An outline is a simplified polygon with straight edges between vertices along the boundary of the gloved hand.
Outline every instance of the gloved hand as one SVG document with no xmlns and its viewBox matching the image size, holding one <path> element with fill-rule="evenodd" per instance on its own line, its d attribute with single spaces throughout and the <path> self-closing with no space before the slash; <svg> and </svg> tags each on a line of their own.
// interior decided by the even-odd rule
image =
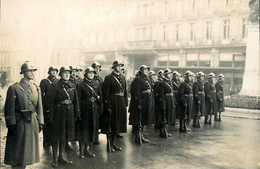
<svg viewBox="0 0 260 169">
<path fill-rule="evenodd" d="M 16 125 L 10 125 L 12 126 L 8 126 L 8 131 L 10 134 L 11 135 L 15 135 L 16 131 Z"/>
<path fill-rule="evenodd" d="M 39 124 L 39 133 L 43 130 L 44 126 L 43 124 Z"/>
</svg>

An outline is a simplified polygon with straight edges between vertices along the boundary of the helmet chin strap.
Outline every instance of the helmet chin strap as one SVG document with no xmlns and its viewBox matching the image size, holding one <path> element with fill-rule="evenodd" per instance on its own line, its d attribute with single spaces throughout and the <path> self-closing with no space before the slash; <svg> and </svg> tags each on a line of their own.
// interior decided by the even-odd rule
<svg viewBox="0 0 260 169">
<path fill-rule="evenodd" d="M 28 73 L 24 72 L 24 78 L 26 78 L 28 80 L 33 80 L 33 78 L 31 78 L 26 74 Z"/>
</svg>

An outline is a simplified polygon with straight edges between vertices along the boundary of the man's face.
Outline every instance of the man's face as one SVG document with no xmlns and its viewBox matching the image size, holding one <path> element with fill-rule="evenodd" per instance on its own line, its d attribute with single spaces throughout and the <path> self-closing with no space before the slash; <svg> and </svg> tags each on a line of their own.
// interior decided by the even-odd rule
<svg viewBox="0 0 260 169">
<path fill-rule="evenodd" d="M 79 69 L 77 72 L 77 76 L 80 76 L 81 72 Z"/>
<path fill-rule="evenodd" d="M 121 74 L 121 70 L 122 66 L 118 65 L 119 66 L 115 66 L 114 69 L 116 72 L 120 72 Z"/>
<path fill-rule="evenodd" d="M 224 82 L 224 79 L 226 78 L 222 77 L 218 79 L 223 82 Z"/>
<path fill-rule="evenodd" d="M 72 70 L 71 75 L 72 77 L 76 77 L 77 73 L 77 70 Z"/>
<path fill-rule="evenodd" d="M 143 72 L 143 73 L 146 77 L 147 75 L 148 77 L 149 71 L 148 69 L 144 69 Z"/>
<path fill-rule="evenodd" d="M 50 70 L 50 74 L 52 77 L 56 77 L 57 73 L 57 71 L 56 70 L 52 70 L 51 72 Z"/>
<path fill-rule="evenodd" d="M 155 82 L 158 80 L 158 76 L 156 75 L 151 75 L 152 80 Z"/>
<path fill-rule="evenodd" d="M 203 81 L 205 77 L 204 76 L 200 76 L 198 77 L 200 81 Z"/>
<path fill-rule="evenodd" d="M 95 67 L 94 70 L 96 73 L 97 74 L 99 74 L 101 70 L 100 67 Z"/>
<path fill-rule="evenodd" d="M 36 71 L 32 70 L 27 70 L 29 71 L 24 72 L 24 77 L 30 80 L 33 80 L 34 78 L 34 72 Z"/>
<path fill-rule="evenodd" d="M 64 81 L 68 81 L 70 78 L 70 72 L 68 71 L 64 71 L 63 73 L 62 71 L 61 77 Z"/>
<path fill-rule="evenodd" d="M 172 73 L 168 73 L 167 76 L 168 79 L 172 79 L 173 77 Z"/>
<path fill-rule="evenodd" d="M 192 82 L 193 81 L 193 77 L 194 76 L 190 75 L 188 76 L 188 80 Z"/>
<path fill-rule="evenodd" d="M 86 76 L 87 76 L 88 79 L 92 80 L 94 77 L 94 72 L 88 72 Z"/>
</svg>

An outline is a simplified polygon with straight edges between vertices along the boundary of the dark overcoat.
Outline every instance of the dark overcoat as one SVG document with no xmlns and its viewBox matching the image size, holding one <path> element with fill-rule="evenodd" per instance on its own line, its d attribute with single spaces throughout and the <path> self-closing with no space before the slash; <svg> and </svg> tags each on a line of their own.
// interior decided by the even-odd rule
<svg viewBox="0 0 260 169">
<path fill-rule="evenodd" d="M 27 84 L 23 78 L 18 84 L 11 85 L 8 89 L 7 94 L 5 105 L 5 114 L 6 126 L 8 127 L 12 125 L 16 125 L 16 130 L 13 135 L 8 129 L 5 151 L 5 158 L 4 160 L 5 164 L 12 165 L 22 164 L 23 165 L 30 165 L 40 161 L 39 148 L 39 124 L 43 125 L 44 123 L 42 105 L 41 95 L 40 88 L 34 84 Z M 24 121 L 24 112 L 29 110 L 33 113 L 28 115 L 32 118 L 30 122 Z"/>
<path fill-rule="evenodd" d="M 62 79 L 56 83 L 52 84 L 52 88 L 50 90 L 47 94 L 48 102 L 47 107 L 47 111 L 50 111 L 52 124 L 52 141 L 57 142 L 72 142 L 75 138 L 75 121 L 77 117 L 80 117 L 80 111 L 79 106 L 78 97 L 75 84 L 74 84 L 70 82 L 65 83 Z"/>
<path fill-rule="evenodd" d="M 176 105 L 175 98 L 173 90 L 173 86 L 172 81 L 168 79 L 164 79 L 162 83 L 161 82 L 158 88 L 158 96 L 161 103 L 162 101 L 162 103 L 158 105 L 160 105 L 163 107 L 160 107 L 161 112 L 160 113 L 158 116 L 158 120 L 162 123 L 165 117 L 169 125 L 170 124 L 175 124 L 176 117 L 176 113 L 175 109 Z M 163 112 L 163 109 L 165 109 L 165 112 Z"/>
<path fill-rule="evenodd" d="M 179 81 L 175 80 L 172 80 L 173 88 L 173 90 L 175 98 L 176 105 L 175 109 L 176 115 L 176 119 L 177 119 L 181 118 L 179 116 L 180 113 L 178 113 L 179 109 L 179 107 L 178 109 L 179 105 L 178 92 L 180 84 Z"/>
<path fill-rule="evenodd" d="M 187 105 L 186 110 L 186 114 L 188 122 L 193 116 L 193 96 L 192 83 L 186 80 L 180 84 L 178 92 L 179 106 L 179 111 L 178 111 L 180 119 L 183 119 L 185 116 L 185 105 Z"/>
<path fill-rule="evenodd" d="M 219 81 L 215 84 L 216 91 L 217 101 L 217 110 L 221 112 L 225 112 L 225 107 L 224 104 L 225 106 L 224 97 L 223 83 Z"/>
<path fill-rule="evenodd" d="M 160 106 L 161 102 L 159 101 L 158 92 L 158 88 L 160 84 L 161 82 L 162 84 L 162 79 L 159 79 L 156 83 L 155 81 L 154 89 L 154 93 L 155 109 L 155 124 L 160 124 L 158 117 L 159 114 L 161 114 L 161 108 L 160 110 L 161 104 Z"/>
<path fill-rule="evenodd" d="M 194 102 L 194 114 L 195 116 L 198 112 L 199 105 L 200 107 L 200 109 L 199 110 L 201 114 L 201 116 L 205 116 L 206 112 L 205 101 L 205 97 L 204 86 L 202 82 L 198 81 L 194 83 L 193 86 Z M 200 105 L 199 104 L 200 101 Z"/>
<path fill-rule="evenodd" d="M 99 141 L 98 137 L 99 123 L 99 114 L 102 112 L 99 112 L 99 106 L 102 106 L 102 92 L 99 84 L 93 80 L 88 80 L 84 79 L 77 87 L 80 109 L 81 113 L 80 118 L 81 116 L 79 132 L 78 136 L 78 140 L 83 143 L 95 142 Z"/>
<path fill-rule="evenodd" d="M 100 76 L 96 74 L 95 75 L 93 80 L 96 82 L 97 82 L 101 89 L 102 91 L 103 86 L 103 82 L 104 82 L 101 76 Z M 99 117 L 99 124 L 101 124 L 101 125 L 99 125 L 100 130 L 102 127 L 102 122 L 103 124 L 104 122 L 103 118 L 102 120 L 103 116 L 102 117 L 103 113 L 103 110 L 104 112 L 103 107 L 103 103 L 101 107 L 101 105 L 98 106 L 99 112 L 102 112 L 100 116 Z"/>
<path fill-rule="evenodd" d="M 153 97 L 152 88 L 151 84 L 150 79 L 145 76 L 141 75 L 138 75 L 133 81 L 131 85 L 132 90 L 131 91 L 131 104 L 129 108 L 130 115 L 129 120 L 129 124 L 131 125 L 138 126 L 139 124 L 140 115 L 140 111 L 138 107 L 141 107 L 141 124 L 144 125 L 149 125 L 154 124 L 154 107 L 153 109 L 154 104 Z"/>
<path fill-rule="evenodd" d="M 212 115 L 215 115 L 217 112 L 217 107 L 216 90 L 214 84 L 209 82 L 207 82 L 204 84 L 205 98 L 206 114 L 206 115 L 210 114 L 210 113 L 212 109 Z M 212 105 L 211 103 L 212 100 Z"/>
<path fill-rule="evenodd" d="M 110 75 L 106 76 L 103 85 L 102 94 L 103 92 L 103 100 L 104 106 L 103 121 L 104 119 L 106 124 L 106 119 L 108 118 L 107 110 L 110 109 L 112 110 L 111 115 L 111 126 L 110 124 L 112 134 L 114 135 L 118 135 L 120 133 L 126 133 L 127 131 L 127 112 L 126 108 L 128 105 L 128 101 L 126 87 L 126 81 L 124 76 L 123 75 L 112 72 Z M 104 132 L 108 130 L 108 125 L 104 124 L 102 126 L 102 132 Z"/>
<path fill-rule="evenodd" d="M 46 97 L 47 95 L 47 93 L 52 86 L 52 83 L 54 83 L 58 82 L 58 80 L 57 78 L 53 78 L 49 76 L 47 79 L 43 79 L 40 83 L 40 86 L 42 97 L 43 112 L 44 116 L 45 126 L 43 131 L 44 137 L 44 141 L 49 142 L 51 142 L 51 127 L 49 123 L 48 125 L 48 122 L 50 118 L 50 114 L 47 112 L 46 111 L 46 107 L 48 98 Z"/>
</svg>

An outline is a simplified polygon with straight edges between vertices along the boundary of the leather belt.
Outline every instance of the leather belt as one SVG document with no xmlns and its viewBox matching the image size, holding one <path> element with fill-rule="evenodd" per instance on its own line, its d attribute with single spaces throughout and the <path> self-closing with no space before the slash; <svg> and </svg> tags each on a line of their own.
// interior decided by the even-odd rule
<svg viewBox="0 0 260 169">
<path fill-rule="evenodd" d="M 171 93 L 167 93 L 167 94 L 164 95 L 166 96 L 173 96 L 175 94 Z"/>
<path fill-rule="evenodd" d="M 151 90 L 149 89 L 146 90 L 141 92 L 144 93 L 151 93 Z"/>
<path fill-rule="evenodd" d="M 223 91 L 219 91 L 216 93 L 223 93 Z"/>
<path fill-rule="evenodd" d="M 188 94 L 183 95 L 186 97 L 191 97 L 192 99 L 193 95 L 192 94 L 188 95 Z"/>
<path fill-rule="evenodd" d="M 172 91 L 175 93 L 176 93 L 179 91 L 177 90 Z"/>
<path fill-rule="evenodd" d="M 119 96 L 124 96 L 124 92 L 117 92 L 119 93 L 115 93 L 114 95 Z"/>
<path fill-rule="evenodd" d="M 67 100 L 64 100 L 58 103 L 61 104 L 71 104 L 72 102 L 73 101 L 69 99 L 65 99 Z"/>
<path fill-rule="evenodd" d="M 198 94 L 202 95 L 206 95 L 205 94 L 202 90 L 202 92 L 198 92 Z"/>
</svg>

